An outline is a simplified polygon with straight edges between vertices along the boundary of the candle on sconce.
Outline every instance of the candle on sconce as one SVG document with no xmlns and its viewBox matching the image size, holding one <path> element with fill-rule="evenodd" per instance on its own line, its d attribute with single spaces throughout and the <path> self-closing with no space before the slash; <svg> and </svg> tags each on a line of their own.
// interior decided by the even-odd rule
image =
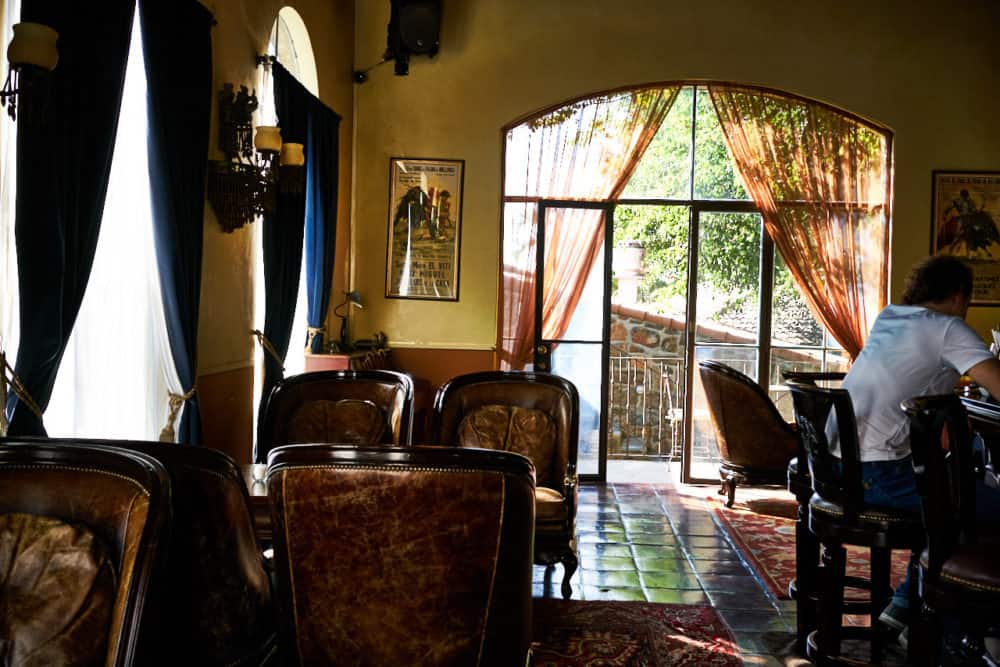
<svg viewBox="0 0 1000 667">
<path fill-rule="evenodd" d="M 259 151 L 266 151 L 277 152 L 282 149 L 282 141 L 279 127 L 273 126 L 257 126 L 254 141 L 254 146 Z"/>
<path fill-rule="evenodd" d="M 53 28 L 37 23 L 23 22 L 13 25 L 14 36 L 7 50 L 8 61 L 15 65 L 33 65 L 51 71 L 57 66 L 59 56 L 57 46 L 58 33 Z"/>
<path fill-rule="evenodd" d="M 299 143 L 290 142 L 285 143 L 281 146 L 280 163 L 283 166 L 303 166 L 305 162 L 304 149 L 303 144 Z"/>
</svg>

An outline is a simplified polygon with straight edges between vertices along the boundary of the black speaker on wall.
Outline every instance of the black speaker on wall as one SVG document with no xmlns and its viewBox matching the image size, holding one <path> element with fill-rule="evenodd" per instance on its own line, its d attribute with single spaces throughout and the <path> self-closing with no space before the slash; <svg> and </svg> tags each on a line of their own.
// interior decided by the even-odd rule
<svg viewBox="0 0 1000 667">
<path fill-rule="evenodd" d="M 395 75 L 407 75 L 410 55 L 425 55 L 432 57 L 438 53 L 442 0 L 391 0 L 391 14 L 388 26 L 387 49 L 385 55 L 386 60 L 395 60 Z"/>
</svg>

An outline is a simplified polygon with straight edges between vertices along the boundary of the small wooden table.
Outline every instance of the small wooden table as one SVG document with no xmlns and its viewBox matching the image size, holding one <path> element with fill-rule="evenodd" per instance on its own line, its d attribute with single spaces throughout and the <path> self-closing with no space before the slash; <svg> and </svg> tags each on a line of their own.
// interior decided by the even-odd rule
<svg viewBox="0 0 1000 667">
<path fill-rule="evenodd" d="M 272 523 L 268 498 L 266 481 L 254 479 L 252 473 L 253 465 L 243 465 L 241 470 L 250 498 L 250 507 L 254 528 L 258 541 L 263 545 L 269 545 L 272 540 Z"/>
</svg>

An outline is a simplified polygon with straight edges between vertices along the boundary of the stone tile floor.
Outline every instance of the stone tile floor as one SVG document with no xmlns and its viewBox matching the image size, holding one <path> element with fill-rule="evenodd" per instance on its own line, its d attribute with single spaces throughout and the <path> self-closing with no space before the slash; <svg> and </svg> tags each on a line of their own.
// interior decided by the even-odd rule
<svg viewBox="0 0 1000 667">
<path fill-rule="evenodd" d="M 715 491 L 712 487 L 688 487 L 666 481 L 654 483 L 616 483 L 581 485 L 577 524 L 580 567 L 572 580 L 574 598 L 689 604 L 711 604 L 730 627 L 747 665 L 782 665 L 761 640 L 762 633 L 794 640 L 795 620 L 794 602 L 776 600 L 735 551 L 724 530 L 716 522 L 705 499 Z M 547 577 L 544 567 L 535 567 L 534 596 L 560 597 L 561 566 Z"/>
<path fill-rule="evenodd" d="M 746 665 L 800 667 L 812 664 L 792 651 L 796 623 L 795 602 L 776 599 L 739 554 L 709 508 L 710 499 L 716 497 L 717 486 L 680 484 L 675 465 L 672 471 L 661 463 L 609 461 L 607 484 L 581 484 L 577 525 L 580 566 L 572 579 L 573 599 L 639 601 L 685 604 L 711 604 L 729 626 Z M 546 575 L 545 568 L 535 566 L 533 588 L 535 597 L 559 597 L 563 571 L 560 566 Z M 739 487 L 736 501 L 780 495 L 791 497 L 782 487 Z M 863 665 L 868 655 L 867 642 L 848 641 L 843 646 L 846 655 Z M 893 644 L 881 664 L 894 667 L 905 664 L 904 652 Z M 867 617 L 845 617 L 845 622 L 867 624 Z"/>
</svg>

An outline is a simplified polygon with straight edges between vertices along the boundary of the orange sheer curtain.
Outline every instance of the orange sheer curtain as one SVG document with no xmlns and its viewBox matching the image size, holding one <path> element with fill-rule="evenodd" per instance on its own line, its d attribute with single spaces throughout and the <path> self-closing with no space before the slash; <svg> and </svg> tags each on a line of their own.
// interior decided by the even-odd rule
<svg viewBox="0 0 1000 667">
<path fill-rule="evenodd" d="M 822 104 L 757 89 L 728 85 L 708 86 L 728 144 L 747 189 L 763 215 L 765 226 L 815 315 L 853 359 L 860 351 L 876 315 L 887 304 L 888 281 L 890 178 L 890 135 L 856 118 Z"/>
<path fill-rule="evenodd" d="M 534 339 L 535 285 L 535 246 L 537 230 L 538 201 L 545 198 L 602 201 L 615 198 L 621 193 L 680 90 L 678 86 L 630 91 L 601 96 L 571 104 L 521 124 L 508 131 L 506 153 L 503 266 L 500 315 L 501 340 L 499 356 L 502 368 L 520 369 L 531 362 Z M 602 212 L 578 209 L 550 209 L 547 218 L 551 232 L 546 234 L 547 263 L 542 325 L 545 338 L 558 338 L 565 332 L 581 295 L 586 277 L 603 247 L 603 224 Z"/>
</svg>

